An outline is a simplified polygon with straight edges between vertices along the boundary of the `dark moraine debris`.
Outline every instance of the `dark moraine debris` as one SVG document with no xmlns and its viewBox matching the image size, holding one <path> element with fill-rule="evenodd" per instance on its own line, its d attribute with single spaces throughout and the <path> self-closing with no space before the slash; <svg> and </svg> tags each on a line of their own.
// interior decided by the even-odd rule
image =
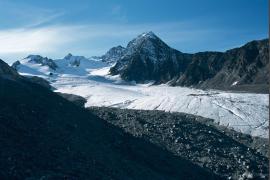
<svg viewBox="0 0 270 180">
<path fill-rule="evenodd" d="M 104 120 L 114 125 L 123 129 L 134 136 L 142 138 L 182 158 L 190 161 L 198 165 L 203 168 L 213 172 L 222 177 L 230 179 L 268 179 L 269 159 L 268 161 L 269 139 L 256 138 L 225 128 L 214 123 L 213 120 L 201 117 L 183 113 L 168 113 L 161 111 L 131 110 L 124 109 L 92 107 L 88 110 Z"/>
<path fill-rule="evenodd" d="M 59 92 L 57 92 L 57 94 L 70 101 L 71 102 L 72 102 L 77 105 L 81 107 L 85 107 L 84 106 L 87 101 L 86 99 L 81 96 L 76 95 L 72 94 L 63 93 Z"/>
<path fill-rule="evenodd" d="M 56 88 L 52 87 L 48 81 L 40 77 L 34 76 L 23 76 L 25 79 L 36 84 L 38 84 L 48 89 L 53 90 Z"/>
</svg>

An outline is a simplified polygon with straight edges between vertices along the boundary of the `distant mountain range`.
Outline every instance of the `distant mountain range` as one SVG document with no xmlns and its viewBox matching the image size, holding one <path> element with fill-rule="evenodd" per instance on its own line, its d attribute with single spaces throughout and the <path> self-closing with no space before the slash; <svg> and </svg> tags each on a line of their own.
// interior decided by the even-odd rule
<svg viewBox="0 0 270 180">
<path fill-rule="evenodd" d="M 269 68 L 269 46 L 268 39 L 250 42 L 239 48 L 232 49 L 225 52 L 201 52 L 193 54 L 183 53 L 170 47 L 152 32 L 148 32 L 140 35 L 128 43 L 127 47 L 123 56 L 118 59 L 116 65 L 110 69 L 110 72 L 113 76 L 118 74 L 124 79 L 130 81 L 134 80 L 134 81 L 142 83 L 153 79 L 157 84 L 164 83 L 168 83 L 174 86 L 190 86 L 198 88 L 209 89 L 209 88 L 227 90 L 244 90 L 254 92 L 268 92 L 269 76 L 268 70 Z"/>
<path fill-rule="evenodd" d="M 175 112 L 183 112 L 213 119 L 219 124 L 253 136 L 268 137 L 268 92 L 268 74 L 267 67 L 269 63 L 266 58 L 268 50 L 267 41 L 254 41 L 240 48 L 228 51 L 224 53 L 218 52 L 205 52 L 194 54 L 182 53 L 169 47 L 153 33 L 149 32 L 140 35 L 129 43 L 126 48 L 119 46 L 112 48 L 104 56 L 87 58 L 83 56 L 68 54 L 61 59 L 52 59 L 38 55 L 31 55 L 11 65 L 22 75 L 31 77 L 31 80 L 45 87 L 51 86 L 56 92 L 71 94 L 62 96 L 68 99 L 78 99 L 78 105 L 87 107 L 96 106 L 102 106 L 132 109 L 161 110 Z M 238 94 L 228 91 L 210 90 L 214 88 L 225 90 L 237 90 Z M 255 92 L 259 94 L 243 94 L 242 92 Z M 84 100 L 73 95 L 83 96 Z M 251 52 L 256 55 L 251 56 Z M 245 101 L 240 100 L 245 97 Z M 159 83 L 168 83 L 162 85 Z M 259 51 L 253 49 L 260 49 Z"/>
<path fill-rule="evenodd" d="M 193 54 L 183 53 L 170 47 L 152 32 L 148 32 L 140 35 L 128 43 L 126 48 L 119 46 L 111 48 L 105 55 L 98 57 L 86 58 L 82 56 L 73 56 L 71 53 L 62 59 L 68 62 L 67 66 L 80 66 L 80 62 L 87 62 L 87 60 L 94 60 L 92 64 L 103 62 L 111 66 L 110 71 L 110 75 L 119 75 L 123 80 L 130 81 L 135 81 L 138 83 L 143 83 L 154 80 L 155 84 L 167 83 L 173 86 L 182 86 L 206 89 L 236 90 L 241 91 L 264 93 L 268 93 L 269 75 L 269 47 L 268 39 L 250 42 L 239 48 L 232 49 L 225 52 L 201 52 Z M 38 55 L 29 55 L 26 59 L 31 63 L 37 63 L 49 67 L 52 74 L 59 68 L 56 62 L 46 57 L 42 57 Z M 20 61 L 16 61 L 12 66 L 18 69 L 21 63 Z"/>
</svg>

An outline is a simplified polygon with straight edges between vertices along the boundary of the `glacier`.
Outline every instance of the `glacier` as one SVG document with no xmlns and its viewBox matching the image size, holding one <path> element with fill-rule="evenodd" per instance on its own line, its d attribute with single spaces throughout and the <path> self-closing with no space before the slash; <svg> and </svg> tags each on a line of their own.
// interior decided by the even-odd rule
<svg viewBox="0 0 270 180">
<path fill-rule="evenodd" d="M 22 61 L 17 70 L 22 75 L 38 76 L 44 78 L 49 81 L 54 88 L 56 92 L 68 93 L 78 95 L 87 99 L 86 107 L 95 106 L 103 106 L 121 108 L 149 110 L 159 110 L 171 112 L 183 112 L 213 119 L 218 124 L 252 136 L 268 138 L 269 124 L 268 120 L 269 110 L 269 94 L 244 93 L 214 90 L 203 90 L 185 87 L 172 87 L 166 84 L 158 85 L 153 85 L 153 81 L 146 84 L 137 84 L 134 82 L 127 82 L 122 80 L 118 75 L 114 76 L 109 75 L 109 70 L 112 65 L 93 58 L 86 58 L 82 56 L 71 57 L 62 59 L 54 60 L 58 68 L 55 70 L 43 65 L 34 63 L 27 60 Z M 79 61 L 75 67 L 68 59 Z"/>
</svg>

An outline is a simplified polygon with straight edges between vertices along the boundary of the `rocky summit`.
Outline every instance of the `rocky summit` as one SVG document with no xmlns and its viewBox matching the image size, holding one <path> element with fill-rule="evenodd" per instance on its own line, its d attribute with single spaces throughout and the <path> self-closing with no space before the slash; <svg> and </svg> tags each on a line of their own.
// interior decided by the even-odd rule
<svg viewBox="0 0 270 180">
<path fill-rule="evenodd" d="M 239 48 L 232 49 L 225 52 L 201 52 L 193 54 L 183 53 L 170 47 L 152 32 L 148 32 L 140 35 L 128 43 L 125 54 L 122 57 L 118 59 L 116 65 L 110 69 L 111 74 L 115 75 L 119 74 L 123 79 L 130 81 L 134 80 L 134 81 L 142 83 L 153 79 L 157 84 L 164 83 L 168 83 L 175 86 L 190 86 L 200 88 L 208 89 L 239 90 L 243 90 L 253 92 L 268 92 L 267 86 L 269 83 L 268 71 L 269 65 L 269 56 L 268 39 L 250 42 Z"/>
<path fill-rule="evenodd" d="M 119 45 L 119 46 L 114 47 L 112 48 L 108 51 L 102 56 L 99 58 L 103 60 L 102 61 L 107 63 L 112 64 L 114 63 L 124 55 L 126 51 L 126 48 L 123 47 Z"/>
<path fill-rule="evenodd" d="M 154 80 L 161 83 L 163 82 L 167 82 L 180 73 L 184 71 L 188 63 L 188 55 L 171 48 L 152 32 L 148 32 L 140 35 L 136 38 L 129 42 L 126 49 L 126 54 L 119 59 L 114 67 L 111 68 L 110 71 L 112 75 L 120 74 L 123 79 L 128 80 L 134 80 L 138 82 L 143 82 L 147 80 Z"/>
</svg>

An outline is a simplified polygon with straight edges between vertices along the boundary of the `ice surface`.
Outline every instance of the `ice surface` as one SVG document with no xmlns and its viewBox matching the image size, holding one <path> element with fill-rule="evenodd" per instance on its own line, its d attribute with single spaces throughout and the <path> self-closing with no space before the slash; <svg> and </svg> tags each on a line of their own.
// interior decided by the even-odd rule
<svg viewBox="0 0 270 180">
<path fill-rule="evenodd" d="M 105 63 L 91 59 L 81 58 L 79 67 L 69 66 L 67 59 L 60 59 L 55 61 L 59 68 L 54 71 L 46 67 L 30 63 L 24 62 L 20 65 L 19 70 L 20 74 L 34 75 L 46 78 L 55 87 L 57 92 L 67 93 L 79 95 L 85 97 L 87 100 L 86 106 L 105 106 L 123 108 L 153 110 L 161 110 L 173 112 L 183 112 L 201 116 L 213 119 L 218 123 L 246 134 L 268 138 L 268 131 L 269 127 L 268 118 L 269 113 L 268 108 L 268 94 L 236 93 L 213 90 L 201 90 L 183 87 L 171 87 L 167 85 L 150 85 L 153 83 L 145 84 L 139 84 L 122 81 L 119 76 L 112 76 L 108 75 L 110 66 Z M 50 71 L 53 73 L 53 76 L 48 75 Z"/>
</svg>

